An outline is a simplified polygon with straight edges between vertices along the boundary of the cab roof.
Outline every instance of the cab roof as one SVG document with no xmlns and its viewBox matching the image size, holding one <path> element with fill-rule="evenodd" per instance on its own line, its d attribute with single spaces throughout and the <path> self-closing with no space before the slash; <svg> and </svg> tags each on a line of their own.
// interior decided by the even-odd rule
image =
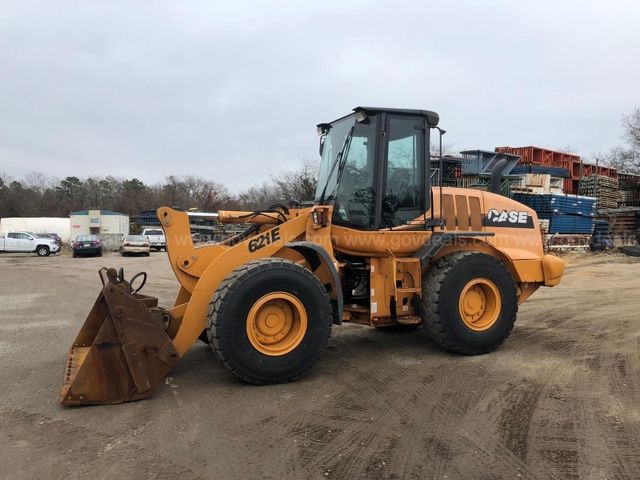
<svg viewBox="0 0 640 480">
<path fill-rule="evenodd" d="M 381 112 L 398 114 L 403 115 L 409 115 L 426 117 L 428 125 L 431 127 L 437 126 L 439 121 L 439 115 L 435 112 L 427 110 L 413 109 L 403 109 L 395 108 L 375 107 L 359 106 L 352 109 L 354 113 L 362 111 L 368 114 L 381 113 Z M 354 114 L 349 114 L 332 121 L 333 122 L 318 124 L 318 127 L 326 126 L 336 122 Z"/>
<path fill-rule="evenodd" d="M 359 106 L 353 109 L 354 112 L 363 111 L 367 113 L 380 113 L 378 112 L 392 113 L 405 115 L 422 116 L 427 118 L 427 123 L 432 127 L 438 126 L 439 116 L 435 111 L 416 109 L 405 109 L 393 108 L 375 107 Z"/>
</svg>

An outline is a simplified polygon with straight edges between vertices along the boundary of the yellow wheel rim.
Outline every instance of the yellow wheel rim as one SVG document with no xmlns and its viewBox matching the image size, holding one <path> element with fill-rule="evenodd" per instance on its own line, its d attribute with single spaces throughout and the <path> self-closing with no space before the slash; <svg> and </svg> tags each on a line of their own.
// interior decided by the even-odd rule
<svg viewBox="0 0 640 480">
<path fill-rule="evenodd" d="M 460 315 L 465 325 L 472 330 L 477 331 L 484 331 L 492 327 L 496 322 L 499 316 L 501 309 L 501 298 L 499 290 L 493 282 L 485 278 L 476 278 L 466 284 L 461 293 L 459 300 L 459 309 Z"/>
<path fill-rule="evenodd" d="M 252 346 L 257 350 L 265 355 L 276 356 L 284 355 L 295 349 L 301 342 L 307 330 L 308 321 L 306 310 L 298 298 L 288 293 L 279 291 L 265 295 L 256 301 L 247 315 L 246 324 L 247 335 Z"/>
</svg>

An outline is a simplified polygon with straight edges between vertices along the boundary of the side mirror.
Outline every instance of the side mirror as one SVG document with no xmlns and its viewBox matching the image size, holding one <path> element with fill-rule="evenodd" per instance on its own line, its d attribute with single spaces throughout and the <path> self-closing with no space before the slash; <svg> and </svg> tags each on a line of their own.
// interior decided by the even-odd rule
<svg viewBox="0 0 640 480">
<path fill-rule="evenodd" d="M 324 141 L 324 140 L 326 136 L 332 128 L 331 124 L 323 123 L 317 125 L 317 132 L 320 137 L 320 143 L 319 150 L 320 156 L 322 156 Z"/>
</svg>

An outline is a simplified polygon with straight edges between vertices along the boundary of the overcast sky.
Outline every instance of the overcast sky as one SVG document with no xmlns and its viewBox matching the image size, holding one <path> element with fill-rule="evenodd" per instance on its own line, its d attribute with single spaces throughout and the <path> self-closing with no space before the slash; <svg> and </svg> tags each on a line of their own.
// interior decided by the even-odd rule
<svg viewBox="0 0 640 480">
<path fill-rule="evenodd" d="M 534 145 L 559 148 L 570 145 L 586 157 L 620 143 L 620 116 L 640 104 L 640 2 L 636 1 L 397 1 L 145 1 L 0 1 L 0 171 L 18 178 L 34 170 L 58 176 L 117 175 L 155 182 L 170 174 L 195 174 L 224 183 L 235 192 L 317 155 L 316 123 L 335 119 L 359 105 L 431 109 L 439 112 L 448 143 L 455 149 Z"/>
</svg>

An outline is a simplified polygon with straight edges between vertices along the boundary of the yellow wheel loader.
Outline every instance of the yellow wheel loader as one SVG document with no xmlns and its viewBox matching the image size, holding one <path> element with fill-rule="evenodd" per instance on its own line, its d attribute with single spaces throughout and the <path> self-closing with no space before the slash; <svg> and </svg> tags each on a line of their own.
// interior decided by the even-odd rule
<svg viewBox="0 0 640 480">
<path fill-rule="evenodd" d="M 119 403 L 147 397 L 199 338 L 208 343 L 213 353 L 231 373 L 251 384 L 271 384 L 296 380 L 311 368 L 326 347 L 333 325 L 350 322 L 377 327 L 420 325 L 434 342 L 446 350 L 467 355 L 491 352 L 503 343 L 514 327 L 518 306 L 541 286 L 557 286 L 565 270 L 563 261 L 545 254 L 535 211 L 496 193 L 468 189 L 444 188 L 431 178 L 430 133 L 439 131 L 437 114 L 431 111 L 358 107 L 349 115 L 319 126 L 321 163 L 314 205 L 307 208 L 278 205 L 259 211 L 182 212 L 164 206 L 156 211 L 165 233 L 168 258 L 181 288 L 171 308 L 159 308 L 157 299 L 143 295 L 123 273 L 108 268 L 100 271 L 103 288 L 69 352 L 60 399 L 66 405 Z M 221 222 L 246 224 L 244 232 L 219 243 L 194 247 L 190 233 L 190 217 L 209 217 Z"/>
</svg>

